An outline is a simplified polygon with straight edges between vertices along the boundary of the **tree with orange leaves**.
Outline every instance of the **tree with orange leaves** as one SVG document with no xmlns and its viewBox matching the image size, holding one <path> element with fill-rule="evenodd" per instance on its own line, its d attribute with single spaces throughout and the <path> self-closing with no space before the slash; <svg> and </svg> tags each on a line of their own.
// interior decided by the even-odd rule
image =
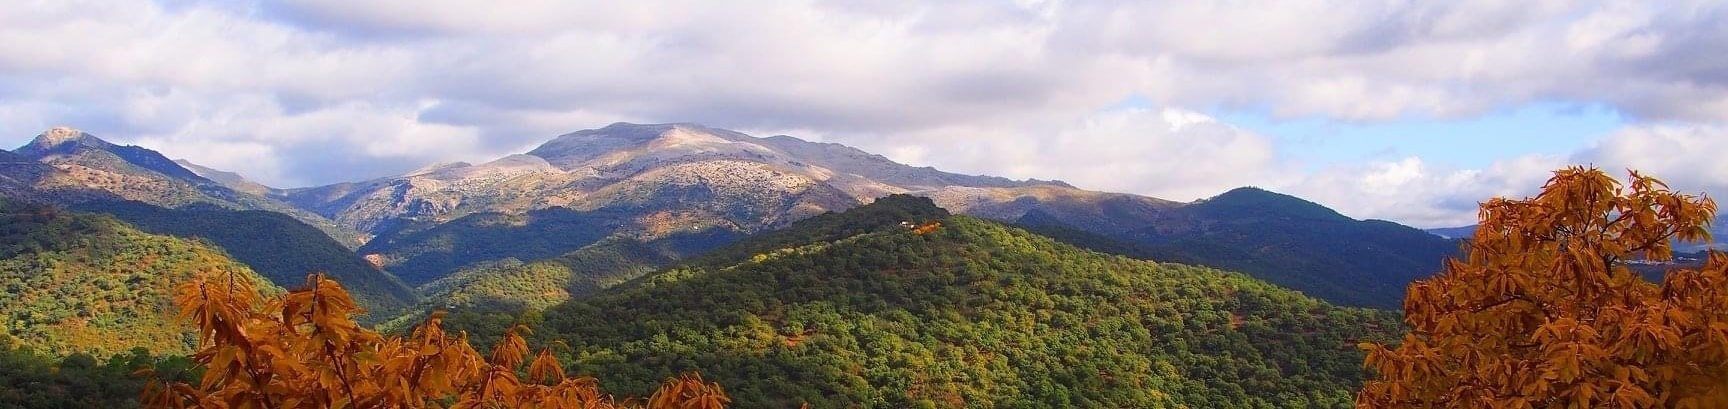
<svg viewBox="0 0 1728 409">
<path fill-rule="evenodd" d="M 697 374 L 688 374 L 669 380 L 650 398 L 618 401 L 600 392 L 595 377 L 569 377 L 547 348 L 543 348 L 529 361 L 529 348 L 521 335 L 526 327 L 512 328 L 486 359 L 470 346 L 465 333 L 450 335 L 442 329 L 441 314 L 434 314 L 406 338 L 386 338 L 352 321 L 360 309 L 337 283 L 320 275 L 312 275 L 306 288 L 265 300 L 244 279 L 198 279 L 179 286 L 176 299 L 181 318 L 192 323 L 199 333 L 200 347 L 193 359 L 206 369 L 198 384 L 152 382 L 141 395 L 146 407 L 155 408 L 497 408 L 594 409 L 617 408 L 721 408 L 730 402 L 718 384 L 705 382 Z M 517 375 L 526 363 L 526 379 Z"/>
<path fill-rule="evenodd" d="M 1406 322 L 1411 330 L 1395 348 L 1368 343 L 1365 364 L 1379 378 L 1368 381 L 1358 396 L 1358 408 L 1440 407 L 1535 408 L 1728 408 L 1728 255 L 1712 251 L 1702 268 L 1670 270 L 1660 285 L 1647 282 L 1625 265 L 1632 260 L 1671 261 L 1673 240 L 1708 240 L 1707 226 L 1717 208 L 1711 199 L 1672 192 L 1661 181 L 1633 172 L 1625 185 L 1598 170 L 1575 167 L 1557 171 L 1536 197 L 1523 200 L 1493 199 L 1481 205 L 1479 225 L 1464 260 L 1450 260 L 1440 275 L 1411 285 L 1405 302 Z"/>
<path fill-rule="evenodd" d="M 941 221 L 932 221 L 913 227 L 912 232 L 916 235 L 924 235 L 933 232 L 941 227 Z"/>
</svg>

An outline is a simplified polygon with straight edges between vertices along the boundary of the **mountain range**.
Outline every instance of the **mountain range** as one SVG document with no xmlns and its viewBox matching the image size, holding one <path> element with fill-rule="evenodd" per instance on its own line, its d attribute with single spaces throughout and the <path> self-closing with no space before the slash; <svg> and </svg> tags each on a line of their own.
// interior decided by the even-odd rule
<svg viewBox="0 0 1728 409">
<path fill-rule="evenodd" d="M 392 314 L 409 306 L 442 304 L 438 297 L 466 291 L 464 287 L 527 271 L 565 287 L 536 305 L 578 297 L 738 240 L 814 216 L 852 208 L 893 193 L 921 196 L 957 213 L 1009 222 L 1086 247 L 1141 257 L 1236 270 L 1344 305 L 1396 308 L 1406 282 L 1432 272 L 1458 248 L 1452 241 L 1390 222 L 1354 220 L 1306 200 L 1247 187 L 1188 204 L 1131 194 L 1087 191 L 1062 182 L 965 175 L 906 165 L 844 145 L 807 141 L 784 135 L 763 138 L 694 124 L 618 124 L 561 135 L 527 152 L 480 164 L 450 163 L 431 165 L 397 176 L 295 189 L 272 188 L 232 173 L 170 159 L 146 148 L 114 144 L 71 128 L 54 128 L 0 159 L 0 192 L 10 197 L 114 214 L 150 232 L 208 239 L 279 284 L 294 285 L 306 271 L 325 271 L 354 285 L 367 308 Z M 223 223 L 181 223 L 176 220 L 231 220 L 237 225 L 273 227 L 217 232 Z M 301 223 L 323 233 L 329 240 L 307 237 Z M 273 247 L 263 244 L 288 235 L 292 244 Z"/>
</svg>

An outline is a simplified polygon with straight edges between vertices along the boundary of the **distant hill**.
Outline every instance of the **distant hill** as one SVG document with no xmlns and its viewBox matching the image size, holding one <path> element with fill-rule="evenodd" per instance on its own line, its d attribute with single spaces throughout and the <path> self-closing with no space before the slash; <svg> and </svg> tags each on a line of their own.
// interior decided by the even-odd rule
<svg viewBox="0 0 1728 409">
<path fill-rule="evenodd" d="M 125 352 L 140 346 L 161 354 L 185 354 L 191 351 L 197 337 L 186 327 L 176 324 L 170 300 L 174 286 L 200 273 L 234 273 L 236 277 L 271 286 L 266 281 L 216 248 L 197 241 L 146 233 L 110 216 L 72 212 L 52 206 L 19 203 L 0 199 L 0 287 L 0 312 L 5 313 L 3 336 L 26 348 L 55 353 L 87 352 L 100 356 Z"/>
<path fill-rule="evenodd" d="M 1425 229 L 1426 232 L 1450 239 L 1464 239 L 1472 237 L 1477 227 L 1476 225 L 1463 226 L 1446 228 L 1439 228 Z"/>
<path fill-rule="evenodd" d="M 1147 219 L 1148 227 L 1125 231 L 1094 232 L 1063 224 L 1061 220 L 1040 212 L 1030 213 L 1016 223 L 1076 244 L 1104 251 L 1158 260 L 1202 265 L 1240 272 L 1338 304 L 1391 309 L 1400 308 L 1407 283 L 1438 273 L 1442 260 L 1459 254 L 1459 243 L 1409 227 L 1379 220 L 1355 220 L 1317 204 L 1293 197 L 1255 188 L 1239 188 L 1205 200 L 1166 210 Z"/>
<path fill-rule="evenodd" d="M 1340 304 L 1400 309 L 1407 283 L 1438 273 L 1444 259 L 1460 254 L 1458 242 L 1441 239 L 1414 228 L 1380 220 L 1353 220 L 1312 202 L 1258 189 L 1237 189 L 1185 208 L 1199 223 L 1168 230 L 1149 229 L 1137 233 L 1144 242 L 1156 244 L 1172 261 L 1197 263 L 1245 273 Z"/>
<path fill-rule="evenodd" d="M 794 407 L 805 401 L 813 407 L 1347 407 L 1362 376 L 1357 340 L 1390 338 L 1397 328 L 1396 313 L 1337 307 L 1242 275 L 1203 268 L 1143 261 L 1083 250 L 997 223 L 964 216 L 948 216 L 927 199 L 895 196 L 840 214 L 812 218 L 776 232 L 753 237 L 685 264 L 548 310 L 534 336 L 568 341 L 579 372 L 602 374 L 605 389 L 627 394 L 650 391 L 663 373 L 694 370 L 724 384 L 738 407 Z M 900 222 L 934 228 L 922 236 Z"/>
</svg>

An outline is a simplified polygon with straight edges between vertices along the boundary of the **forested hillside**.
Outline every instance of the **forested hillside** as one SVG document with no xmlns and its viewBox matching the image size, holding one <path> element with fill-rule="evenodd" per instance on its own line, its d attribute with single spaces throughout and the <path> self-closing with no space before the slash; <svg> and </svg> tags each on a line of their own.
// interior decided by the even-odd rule
<svg viewBox="0 0 1728 409">
<path fill-rule="evenodd" d="M 83 353 L 75 353 L 65 356 L 31 350 L 24 346 L 0 342 L 0 408 L 87 408 L 120 409 L 139 407 L 138 394 L 146 384 L 146 379 L 133 375 L 140 368 L 153 368 L 165 378 L 183 381 L 193 379 L 199 373 L 188 358 L 180 357 L 156 357 L 142 349 L 101 357 Z"/>
<path fill-rule="evenodd" d="M 845 213 L 827 213 L 797 223 L 798 228 L 764 232 L 742 242 L 714 249 L 721 244 L 739 240 L 739 233 L 717 228 L 673 231 L 663 237 L 647 241 L 626 237 L 607 237 L 564 254 L 535 261 L 522 255 L 543 252 L 545 248 L 590 241 L 595 233 L 568 230 L 573 227 L 604 225 L 594 220 L 599 212 L 577 212 L 554 208 L 518 217 L 493 214 L 475 215 L 429 229 L 402 235 L 409 239 L 385 241 L 375 248 L 406 248 L 387 254 L 426 253 L 429 247 L 441 257 L 467 258 L 461 270 L 417 287 L 428 301 L 420 308 L 391 322 L 387 328 L 400 328 L 432 309 L 446 309 L 457 312 L 458 317 L 499 314 L 506 315 L 541 310 L 639 277 L 693 256 L 700 260 L 730 260 L 780 248 L 847 237 L 910 220 L 925 220 L 948 217 L 948 212 L 931 205 L 928 199 L 896 195 L 880 199 L 878 205 L 856 208 Z M 547 242 L 516 248 L 483 243 L 466 246 L 472 236 L 510 240 L 528 237 L 543 237 Z M 403 247 L 398 243 L 419 243 Z"/>
<path fill-rule="evenodd" d="M 410 225 L 396 231 L 387 231 L 359 249 L 359 253 L 374 257 L 408 283 L 417 286 L 432 282 L 477 263 L 507 259 L 538 260 L 554 257 L 595 243 L 613 232 L 623 224 L 626 217 L 615 212 L 581 212 L 559 207 L 554 207 L 518 214 L 489 212 L 473 214 L 435 225 Z"/>
<path fill-rule="evenodd" d="M 476 263 L 417 288 L 425 301 L 418 307 L 387 322 L 384 326 L 388 330 L 400 329 L 417 321 L 429 311 L 440 309 L 454 311 L 460 316 L 482 315 L 508 317 L 527 312 L 533 312 L 599 291 L 671 265 L 682 259 L 711 250 L 715 245 L 739 239 L 737 233 L 722 228 L 685 232 L 673 232 L 665 237 L 646 241 L 627 237 L 610 237 L 559 256 L 533 261 L 510 258 Z"/>
<path fill-rule="evenodd" d="M 589 298 L 547 310 L 534 336 L 569 343 L 577 371 L 602 375 L 604 389 L 627 394 L 649 393 L 665 374 L 695 369 L 724 384 L 739 407 L 795 407 L 806 400 L 814 407 L 946 407 L 963 406 L 1034 407 L 1347 407 L 1362 378 L 1357 341 L 1390 339 L 1399 329 L 1396 313 L 1337 307 L 1239 274 L 1097 254 L 989 221 L 961 216 L 948 217 L 926 199 L 897 196 L 845 213 L 815 218 Z"/>
<path fill-rule="evenodd" d="M 279 286 L 292 287 L 303 283 L 307 274 L 318 272 L 339 280 L 351 291 L 364 308 L 373 313 L 366 316 L 369 320 L 387 318 L 418 302 L 415 291 L 386 272 L 371 264 L 316 228 L 281 213 L 252 210 L 233 210 L 205 204 L 195 204 L 169 209 L 134 201 L 84 203 L 73 209 L 110 214 L 150 233 L 200 239 L 218 246 L 235 260 L 241 262 Z"/>
<path fill-rule="evenodd" d="M 101 357 L 143 346 L 153 352 L 182 354 L 190 351 L 195 340 L 188 330 L 174 322 L 169 300 L 172 286 L 197 274 L 231 270 L 244 279 L 264 281 L 244 265 L 234 261 L 218 249 L 196 241 L 145 233 L 109 216 L 71 212 L 56 207 L 0 201 L 0 296 L 4 336 L 32 349 L 56 353 L 89 352 Z"/>
<path fill-rule="evenodd" d="M 1082 231 L 1044 213 L 1030 212 L 1015 223 L 1095 248 L 1161 261 L 1188 263 L 1241 272 L 1336 304 L 1391 309 L 1400 309 L 1405 287 L 1412 281 L 1438 272 L 1444 259 L 1459 254 L 1458 243 L 1414 228 L 1380 220 L 1356 220 L 1307 200 L 1254 188 L 1240 188 L 1157 215 L 1153 226 L 1109 234 Z"/>
</svg>

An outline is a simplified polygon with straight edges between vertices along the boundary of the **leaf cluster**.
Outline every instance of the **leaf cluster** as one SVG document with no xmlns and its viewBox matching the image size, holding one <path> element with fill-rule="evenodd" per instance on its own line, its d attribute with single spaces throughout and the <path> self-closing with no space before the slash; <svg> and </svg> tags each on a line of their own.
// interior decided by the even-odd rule
<svg viewBox="0 0 1728 409">
<path fill-rule="evenodd" d="M 692 373 L 670 380 L 649 398 L 618 401 L 600 391 L 596 378 L 568 376 L 548 347 L 531 357 L 522 326 L 510 329 L 487 357 L 470 347 L 466 333 L 446 333 L 441 314 L 434 314 L 408 336 L 386 338 L 352 321 L 361 310 L 338 283 L 320 275 L 311 275 L 305 287 L 279 297 L 263 298 L 246 281 L 220 277 L 203 277 L 180 285 L 175 295 L 180 317 L 197 329 L 200 348 L 191 358 L 204 370 L 197 382 L 152 382 L 140 395 L 149 408 L 616 408 L 624 407 L 677 408 L 719 408 L 730 402 L 722 388 Z"/>
<path fill-rule="evenodd" d="M 1728 255 L 1712 252 L 1702 267 L 1670 270 L 1660 284 L 1648 282 L 1627 266 L 1630 260 L 1670 260 L 1674 241 L 1706 240 L 1716 204 L 1710 199 L 1673 192 L 1659 180 L 1633 172 L 1624 184 L 1598 170 L 1575 167 L 1557 171 L 1537 196 L 1523 200 L 1493 199 L 1481 205 L 1481 224 L 1470 241 L 1468 257 L 1448 262 L 1442 275 L 1412 284 L 1404 307 L 1411 332 L 1395 347 L 1367 342 L 1365 363 L 1378 377 L 1365 385 L 1358 398 L 1360 407 L 1627 408 L 1695 408 L 1728 407 L 1728 308 Z"/>
</svg>

